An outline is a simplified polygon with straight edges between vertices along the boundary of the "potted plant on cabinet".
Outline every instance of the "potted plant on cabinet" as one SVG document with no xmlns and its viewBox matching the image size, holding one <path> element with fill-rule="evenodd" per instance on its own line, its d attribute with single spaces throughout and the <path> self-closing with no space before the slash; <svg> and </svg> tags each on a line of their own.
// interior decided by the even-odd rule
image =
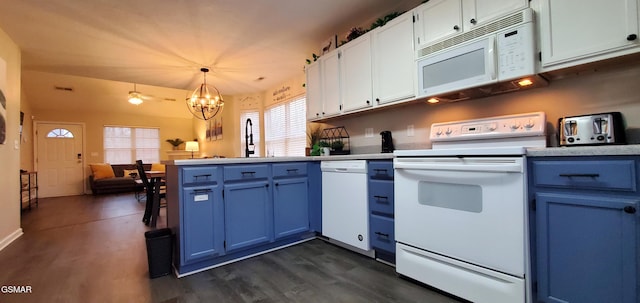
<svg viewBox="0 0 640 303">
<path fill-rule="evenodd" d="M 331 148 L 335 151 L 341 152 L 343 150 L 344 146 L 344 144 L 342 140 L 336 140 L 331 143 Z"/>
<path fill-rule="evenodd" d="M 180 145 L 185 142 L 179 138 L 174 138 L 176 139 L 168 139 L 165 141 L 169 143 L 173 146 L 173 150 L 177 150 L 179 145 Z"/>
<path fill-rule="evenodd" d="M 320 148 L 318 144 L 320 140 L 320 138 L 322 131 L 319 126 L 315 128 L 313 128 L 309 127 L 307 134 L 309 147 L 306 148 L 305 153 L 306 156 L 320 156 L 320 151 L 319 153 Z"/>
</svg>

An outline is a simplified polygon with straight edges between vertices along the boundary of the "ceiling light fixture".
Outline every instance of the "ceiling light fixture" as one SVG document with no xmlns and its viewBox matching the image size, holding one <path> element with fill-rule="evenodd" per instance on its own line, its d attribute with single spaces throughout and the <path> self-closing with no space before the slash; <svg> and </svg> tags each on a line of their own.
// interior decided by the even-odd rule
<svg viewBox="0 0 640 303">
<path fill-rule="evenodd" d="M 136 90 L 136 85 L 134 82 L 134 89 L 133 91 L 129 91 L 129 95 L 128 102 L 135 105 L 139 105 L 139 104 L 143 103 L 142 97 L 140 93 Z"/>
<path fill-rule="evenodd" d="M 192 114 L 197 118 L 203 120 L 208 120 L 214 117 L 223 111 L 224 101 L 217 88 L 213 87 L 212 85 L 210 89 L 206 82 L 206 74 L 210 70 L 207 68 L 201 68 L 200 71 L 202 71 L 204 75 L 204 82 L 197 88 L 196 88 L 190 97 L 186 99 L 187 106 Z M 215 93 L 212 96 L 211 92 Z"/>
</svg>

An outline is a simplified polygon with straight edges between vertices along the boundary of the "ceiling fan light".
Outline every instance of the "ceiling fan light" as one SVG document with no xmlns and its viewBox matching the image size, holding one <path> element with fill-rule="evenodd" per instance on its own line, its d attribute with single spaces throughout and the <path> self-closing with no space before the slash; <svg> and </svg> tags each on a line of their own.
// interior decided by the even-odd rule
<svg viewBox="0 0 640 303">
<path fill-rule="evenodd" d="M 134 91 L 130 91 L 129 94 L 128 102 L 135 105 L 139 105 L 144 102 L 143 101 L 139 92 Z"/>
</svg>

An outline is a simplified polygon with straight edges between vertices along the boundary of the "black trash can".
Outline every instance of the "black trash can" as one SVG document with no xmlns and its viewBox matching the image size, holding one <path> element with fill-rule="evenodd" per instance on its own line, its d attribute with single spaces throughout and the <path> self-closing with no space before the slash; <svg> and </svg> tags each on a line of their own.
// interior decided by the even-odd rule
<svg viewBox="0 0 640 303">
<path fill-rule="evenodd" d="M 151 279 L 167 275 L 171 273 L 172 265 L 172 236 L 171 229 L 166 228 L 154 230 L 145 232 L 145 235 L 148 261 L 149 275 Z"/>
</svg>

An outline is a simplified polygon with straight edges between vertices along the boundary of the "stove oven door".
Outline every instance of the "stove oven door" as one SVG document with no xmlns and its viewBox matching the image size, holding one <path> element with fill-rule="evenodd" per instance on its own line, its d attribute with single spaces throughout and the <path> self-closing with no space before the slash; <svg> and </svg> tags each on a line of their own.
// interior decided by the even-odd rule
<svg viewBox="0 0 640 303">
<path fill-rule="evenodd" d="M 432 285 L 464 298 L 465 294 L 457 293 L 456 287 L 472 289 L 472 285 L 478 286 L 476 293 L 488 289 L 488 297 L 495 302 L 504 302 L 491 294 L 491 289 L 509 292 L 509 301 L 515 297 L 522 299 L 511 302 L 524 301 L 524 278 L 526 269 L 525 190 L 523 157 L 446 157 L 442 158 L 398 158 L 394 159 L 395 177 L 395 229 L 398 253 L 397 260 L 397 271 L 402 274 L 405 269 L 409 273 L 418 270 L 416 279 L 431 285 L 431 281 L 425 281 L 420 277 L 432 274 L 439 277 L 436 281 L 445 281 L 447 272 L 452 283 L 458 285 L 451 289 L 441 285 Z M 471 296 L 472 301 L 479 302 L 484 300 Z"/>
</svg>

